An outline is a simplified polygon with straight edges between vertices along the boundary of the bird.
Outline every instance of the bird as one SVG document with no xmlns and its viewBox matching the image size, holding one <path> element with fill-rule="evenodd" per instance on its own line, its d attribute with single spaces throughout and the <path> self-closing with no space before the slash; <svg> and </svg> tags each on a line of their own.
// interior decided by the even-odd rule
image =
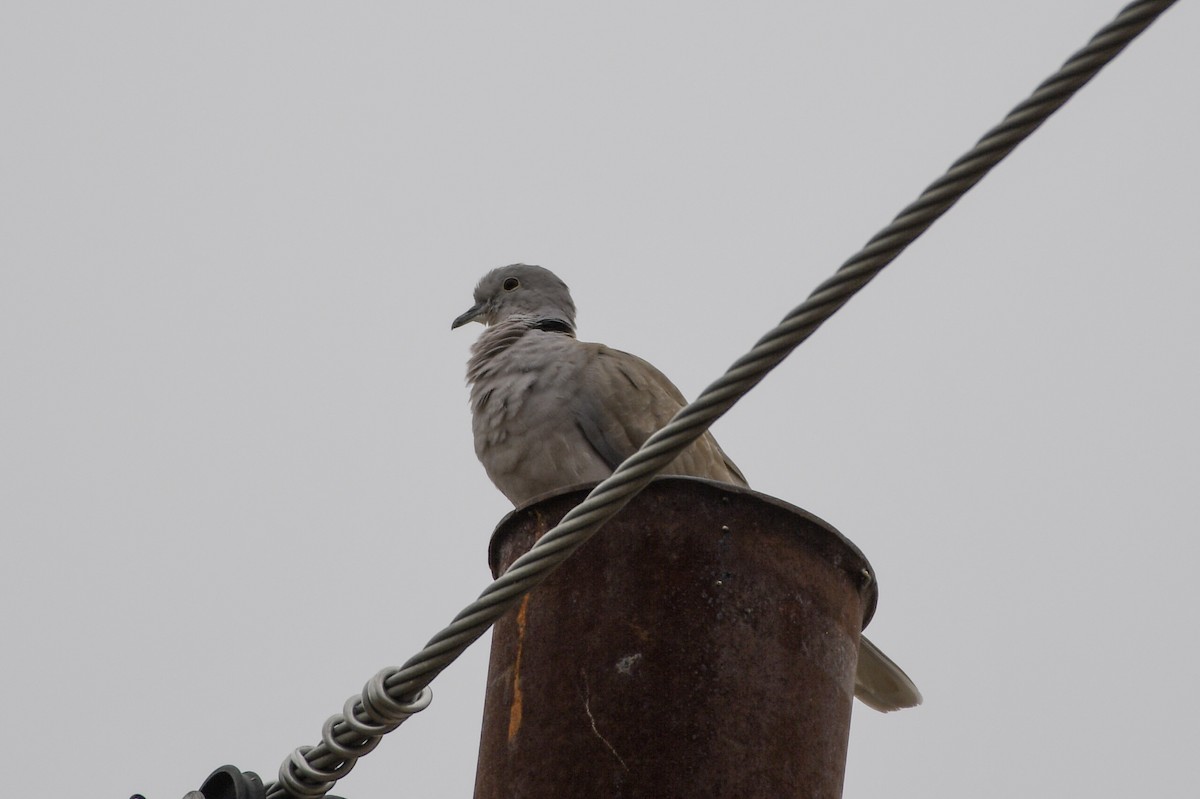
<svg viewBox="0 0 1200 799">
<path fill-rule="evenodd" d="M 514 264 L 493 269 L 481 278 L 474 291 L 474 304 L 451 323 L 452 330 L 477 321 L 486 328 L 472 346 L 467 368 L 475 452 L 492 482 L 516 506 L 573 485 L 604 480 L 687 403 L 681 392 L 660 370 L 637 356 L 596 343 L 582 342 L 576 336 L 576 309 L 567 285 L 551 271 L 536 265 Z M 919 705 L 923 698 L 912 680 L 865 636 L 861 637 L 854 695 L 870 707 L 883 712 Z M 707 431 L 669 463 L 661 474 L 699 477 L 748 488 L 747 479 Z"/>
</svg>

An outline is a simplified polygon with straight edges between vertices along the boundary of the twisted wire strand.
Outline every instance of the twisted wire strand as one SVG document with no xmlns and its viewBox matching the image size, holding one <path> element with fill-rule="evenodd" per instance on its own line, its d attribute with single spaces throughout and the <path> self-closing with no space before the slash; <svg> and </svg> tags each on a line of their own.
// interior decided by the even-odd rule
<svg viewBox="0 0 1200 799">
<path fill-rule="evenodd" d="M 618 512 L 680 453 L 869 282 L 1171 5 L 1175 0 L 1137 0 L 1126 7 L 1081 49 L 911 203 L 740 359 L 633 454 L 483 592 L 401 667 L 384 669 L 323 726 L 321 743 L 295 750 L 280 767 L 280 780 L 267 787 L 267 799 L 316 799 L 322 796 L 389 732 L 428 704 L 432 695 L 427 685 L 502 615 Z"/>
</svg>

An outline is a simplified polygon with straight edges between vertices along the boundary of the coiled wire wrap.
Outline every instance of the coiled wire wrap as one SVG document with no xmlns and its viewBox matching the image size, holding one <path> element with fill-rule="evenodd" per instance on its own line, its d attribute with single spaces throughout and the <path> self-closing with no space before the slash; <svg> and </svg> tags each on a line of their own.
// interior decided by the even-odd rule
<svg viewBox="0 0 1200 799">
<path fill-rule="evenodd" d="M 280 767 L 279 780 L 268 787 L 271 796 L 290 796 L 299 799 L 319 799 L 331 789 L 337 780 L 349 773 L 358 759 L 373 750 L 386 734 L 397 727 L 410 716 L 425 709 L 432 701 L 432 691 L 427 685 L 419 690 L 412 702 L 401 701 L 389 694 L 385 686 L 387 679 L 398 670 L 394 667 L 381 670 L 364 687 L 360 695 L 349 697 L 342 712 L 327 719 L 322 728 L 322 741 L 317 747 L 303 746 L 293 751 Z M 309 755 L 319 747 L 323 747 L 322 758 L 332 758 L 331 763 L 317 762 L 315 756 Z"/>
<path fill-rule="evenodd" d="M 682 409 L 523 556 L 401 667 L 382 670 L 364 688 L 361 697 L 351 697 L 342 713 L 324 723 L 321 744 L 298 749 L 281 765 L 279 781 L 268 786 L 267 799 L 321 797 L 384 735 L 430 703 L 429 683 L 521 597 L 540 582 L 633 498 L 649 481 L 884 268 L 1171 5 L 1176 0 L 1141 0 L 1130 4 L 974 146 L 840 268 L 694 401 Z"/>
</svg>

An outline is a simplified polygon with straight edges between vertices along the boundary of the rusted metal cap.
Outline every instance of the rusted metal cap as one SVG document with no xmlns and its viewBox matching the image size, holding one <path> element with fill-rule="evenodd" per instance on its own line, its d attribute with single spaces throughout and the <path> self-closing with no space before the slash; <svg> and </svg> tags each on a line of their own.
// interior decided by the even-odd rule
<svg viewBox="0 0 1200 799">
<path fill-rule="evenodd" d="M 494 627 L 475 796 L 479 799 L 577 797 L 839 796 L 844 772 L 859 634 L 874 611 L 878 590 L 863 554 L 831 526 L 799 508 L 747 489 L 691 478 L 664 478 L 654 482 Z M 492 537 L 489 558 L 498 575 L 587 494 L 582 488 L 542 499 L 506 515 Z"/>
<path fill-rule="evenodd" d="M 663 514 L 678 515 L 681 505 L 669 503 L 672 498 L 688 503 L 688 497 L 710 499 L 715 489 L 720 499 L 722 516 L 727 519 L 735 512 L 743 530 L 751 530 L 756 523 L 777 526 L 781 524 L 808 546 L 825 555 L 833 565 L 844 570 L 853 581 L 864 584 L 864 614 L 862 629 L 866 628 L 875 613 L 878 599 L 878 585 L 873 569 L 859 548 L 834 527 L 814 514 L 775 497 L 743 487 L 700 478 L 671 476 L 658 478 L 623 509 L 620 515 L 649 513 L 661 518 Z M 489 543 L 489 566 L 494 577 L 498 577 L 542 535 L 550 530 L 570 509 L 579 504 L 597 483 L 587 483 L 537 497 L 505 515 L 494 530 Z M 530 529 L 531 524 L 537 536 L 524 547 L 521 531 Z M 607 535 L 617 519 L 610 522 L 598 535 Z M 656 503 L 643 509 L 645 503 Z"/>
</svg>

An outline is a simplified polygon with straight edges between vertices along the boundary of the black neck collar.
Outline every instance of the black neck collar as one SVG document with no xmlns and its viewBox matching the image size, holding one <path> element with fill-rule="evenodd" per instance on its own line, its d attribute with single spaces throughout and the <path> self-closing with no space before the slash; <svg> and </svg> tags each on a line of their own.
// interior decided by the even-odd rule
<svg viewBox="0 0 1200 799">
<path fill-rule="evenodd" d="M 570 334 L 574 333 L 573 327 L 569 323 L 564 320 L 555 318 L 545 318 L 537 320 L 532 326 L 533 329 L 552 332 L 556 332 Z"/>
</svg>

